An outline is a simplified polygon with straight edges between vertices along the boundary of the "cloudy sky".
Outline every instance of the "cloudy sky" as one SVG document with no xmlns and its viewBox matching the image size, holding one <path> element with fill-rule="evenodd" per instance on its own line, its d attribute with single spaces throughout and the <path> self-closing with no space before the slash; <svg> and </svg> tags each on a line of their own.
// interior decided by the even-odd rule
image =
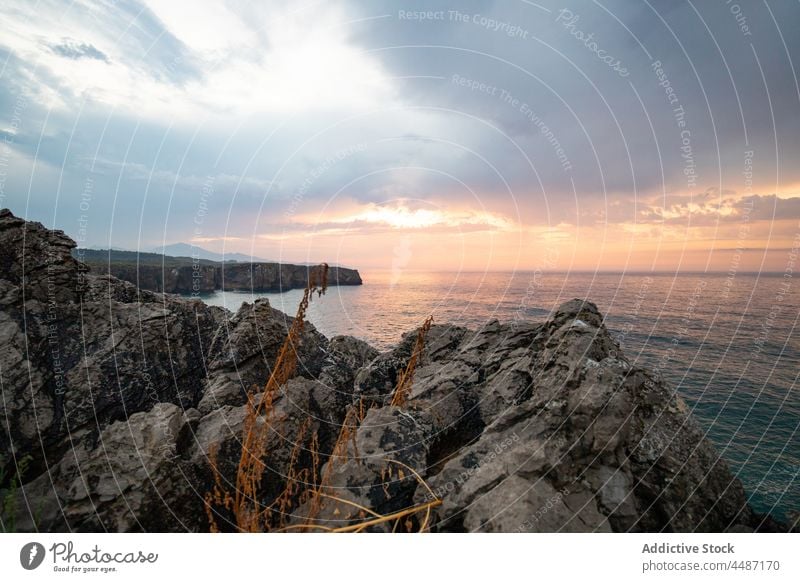
<svg viewBox="0 0 800 582">
<path fill-rule="evenodd" d="M 189 241 L 209 249 L 291 261 L 330 261 L 363 268 L 484 269 L 785 270 L 800 239 L 800 34 L 799 2 L 548 1 L 466 1 L 230 2 L 131 0 L 25 1 L 3 1 L 0 51 L 0 207 L 65 231 L 86 246 L 143 249 Z"/>
</svg>

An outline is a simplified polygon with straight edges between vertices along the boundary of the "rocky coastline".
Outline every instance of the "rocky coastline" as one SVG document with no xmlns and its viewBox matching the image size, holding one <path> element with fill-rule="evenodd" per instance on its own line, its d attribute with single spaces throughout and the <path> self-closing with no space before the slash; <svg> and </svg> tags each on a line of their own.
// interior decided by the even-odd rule
<svg viewBox="0 0 800 582">
<path fill-rule="evenodd" d="M 78 248 L 73 251 L 74 258 L 87 265 L 94 274 L 105 274 L 132 283 L 142 290 L 189 295 L 209 294 L 219 290 L 246 292 L 277 292 L 306 287 L 310 266 L 270 262 L 221 262 L 183 257 L 174 257 L 153 253 L 139 253 L 130 251 L 106 250 L 97 250 Z M 357 270 L 333 265 L 329 270 L 329 284 L 335 286 L 362 285 L 362 280 Z"/>
<path fill-rule="evenodd" d="M 423 524 L 433 532 L 718 532 L 785 531 L 787 526 L 751 510 L 743 487 L 708 440 L 673 387 L 627 359 L 609 333 L 596 306 L 578 299 L 565 303 L 545 321 L 488 322 L 478 330 L 437 324 L 428 331 L 404 405 L 392 405 L 392 394 L 415 349 L 419 331 L 409 331 L 395 347 L 382 353 L 353 336 L 325 337 L 307 323 L 299 340 L 297 371 L 274 398 L 275 429 L 270 434 L 259 502 L 270 507 L 286 488 L 288 476 L 304 469 L 305 485 L 326 475 L 329 487 L 340 501 L 313 506 L 299 494 L 283 522 L 300 525 L 312 512 L 317 523 L 346 527 L 363 519 L 356 506 L 382 515 L 434 499 L 438 501 Z M 231 312 L 188 298 L 145 290 L 107 273 L 95 273 L 73 257 L 75 243 L 62 233 L 19 219 L 5 209 L 0 214 L 0 364 L 3 428 L 0 432 L 0 498 L 6 500 L 2 524 L 18 531 L 209 532 L 207 496 L 216 479 L 234 483 L 249 394 L 263 388 L 293 319 L 261 300 Z M 356 403 L 362 411 L 345 448 L 347 456 L 329 471 L 340 430 Z M 235 530 L 223 511 L 214 510 L 221 530 Z M 384 523 L 367 531 L 391 531 Z"/>
</svg>

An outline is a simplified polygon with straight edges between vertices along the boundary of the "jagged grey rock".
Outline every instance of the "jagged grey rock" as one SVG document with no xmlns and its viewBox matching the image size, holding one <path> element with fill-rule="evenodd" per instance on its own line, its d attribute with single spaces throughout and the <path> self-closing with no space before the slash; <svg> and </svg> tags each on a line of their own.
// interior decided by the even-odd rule
<svg viewBox="0 0 800 582">
<path fill-rule="evenodd" d="M 743 488 L 703 434 L 675 389 L 626 359 L 593 303 L 572 299 L 543 322 L 490 322 L 476 330 L 438 324 L 430 329 L 406 402 L 400 407 L 390 405 L 392 393 L 417 341 L 417 332 L 407 333 L 396 347 L 381 354 L 355 337 L 325 338 L 309 325 L 300 340 L 298 374 L 276 394 L 269 426 L 261 502 L 269 506 L 282 491 L 292 465 L 309 476 L 301 490 L 327 476 L 326 490 L 335 497 L 315 506 L 302 499 L 282 521 L 298 525 L 312 514 L 317 523 L 331 527 L 355 524 L 365 517 L 358 505 L 382 515 L 440 498 L 427 523 L 433 531 L 742 531 L 787 529 L 784 525 L 751 511 Z M 215 481 L 208 458 L 216 456 L 219 473 L 227 484 L 235 483 L 247 408 L 246 393 L 262 390 L 291 320 L 264 301 L 244 305 L 236 314 L 189 299 L 143 291 L 107 275 L 91 274 L 69 254 L 75 244 L 65 235 L 0 211 L 0 375 L 4 424 L 0 438 L 6 475 L 24 455 L 32 459 L 17 505 L 19 529 L 53 531 L 207 531 L 205 497 Z M 341 458 L 330 455 L 348 411 L 359 411 L 360 421 Z M 219 526 L 233 530 L 232 522 L 220 511 Z M 387 531 L 394 527 L 384 522 L 371 530 Z"/>
</svg>

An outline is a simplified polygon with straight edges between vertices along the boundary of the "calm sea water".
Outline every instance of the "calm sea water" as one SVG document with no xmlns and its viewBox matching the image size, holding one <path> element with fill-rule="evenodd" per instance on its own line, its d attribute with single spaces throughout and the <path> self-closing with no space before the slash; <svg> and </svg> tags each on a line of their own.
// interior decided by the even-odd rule
<svg viewBox="0 0 800 582">
<path fill-rule="evenodd" d="M 331 288 L 326 296 L 313 302 L 307 318 L 326 336 L 345 334 L 359 337 L 384 350 L 399 340 L 401 334 L 418 326 L 431 313 L 438 323 L 448 322 L 475 328 L 493 317 L 505 322 L 515 319 L 542 320 L 559 304 L 576 296 L 595 302 L 606 317 L 606 325 L 620 341 L 629 359 L 649 368 L 656 369 L 682 393 L 706 432 L 743 482 L 755 508 L 786 519 L 788 512 L 800 510 L 800 401 L 797 376 L 800 371 L 800 294 L 796 285 L 780 276 L 738 274 L 733 278 L 720 274 L 590 274 L 478 273 L 362 272 L 364 286 Z M 243 302 L 266 296 L 276 308 L 293 315 L 303 291 L 294 290 L 279 294 L 218 293 L 204 298 L 207 303 L 237 310 Z"/>
</svg>

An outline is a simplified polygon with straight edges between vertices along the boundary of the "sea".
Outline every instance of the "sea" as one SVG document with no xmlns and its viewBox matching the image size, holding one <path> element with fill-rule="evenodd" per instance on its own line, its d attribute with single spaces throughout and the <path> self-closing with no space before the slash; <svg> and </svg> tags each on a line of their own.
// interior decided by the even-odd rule
<svg viewBox="0 0 800 582">
<path fill-rule="evenodd" d="M 784 274 L 668 273 L 420 272 L 415 271 L 362 271 L 363 286 L 331 287 L 325 296 L 313 300 L 306 317 L 327 337 L 343 334 L 362 338 L 383 351 L 399 341 L 402 334 L 419 326 L 431 314 L 436 323 L 449 323 L 475 328 L 493 319 L 507 322 L 515 320 L 542 321 L 560 304 L 574 297 L 593 301 L 605 316 L 605 323 L 632 362 L 658 372 L 681 393 L 704 430 L 743 483 L 753 508 L 785 520 L 800 508 L 800 394 L 797 387 L 800 370 L 800 284 Z M 236 310 L 244 303 L 265 296 L 275 308 L 294 315 L 303 290 L 292 290 L 281 293 L 220 292 L 203 297 L 206 303 Z"/>
</svg>

